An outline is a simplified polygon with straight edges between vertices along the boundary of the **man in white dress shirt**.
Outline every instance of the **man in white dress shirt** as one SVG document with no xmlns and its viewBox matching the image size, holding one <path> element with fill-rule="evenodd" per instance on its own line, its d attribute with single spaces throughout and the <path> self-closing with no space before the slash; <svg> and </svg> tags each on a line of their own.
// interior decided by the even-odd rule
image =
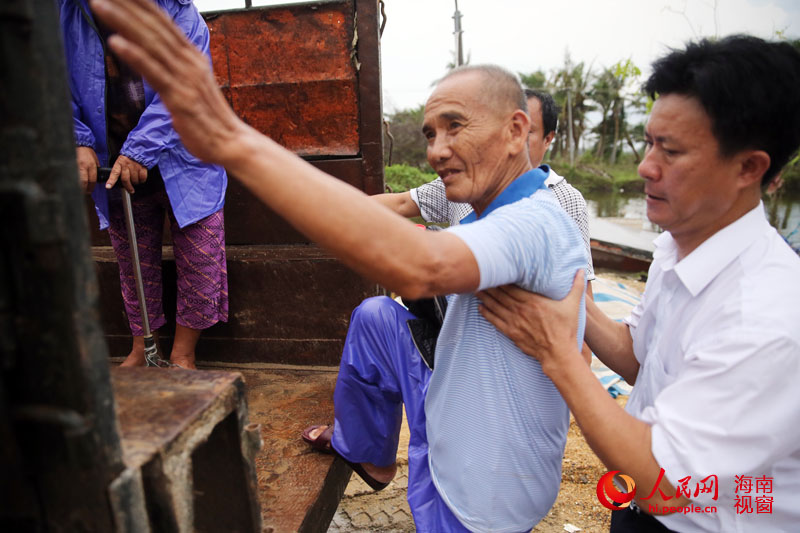
<svg viewBox="0 0 800 533">
<path fill-rule="evenodd" d="M 484 316 L 540 362 L 566 400 L 591 447 L 611 471 L 621 471 L 635 481 L 635 503 L 612 514 L 611 531 L 796 531 L 800 520 L 800 344 L 800 259 L 766 221 L 760 194 L 800 146 L 800 53 L 787 43 L 770 43 L 751 37 L 737 36 L 692 44 L 657 61 L 644 89 L 655 101 L 646 129 L 647 151 L 638 171 L 645 180 L 648 218 L 666 231 L 655 240 L 656 249 L 643 299 L 624 323 L 614 323 L 587 300 L 586 341 L 605 363 L 635 385 L 625 412 L 604 392 L 569 341 L 574 336 L 573 317 L 577 316 L 579 289 L 562 301 L 550 300 L 509 286 L 481 293 Z"/>
</svg>

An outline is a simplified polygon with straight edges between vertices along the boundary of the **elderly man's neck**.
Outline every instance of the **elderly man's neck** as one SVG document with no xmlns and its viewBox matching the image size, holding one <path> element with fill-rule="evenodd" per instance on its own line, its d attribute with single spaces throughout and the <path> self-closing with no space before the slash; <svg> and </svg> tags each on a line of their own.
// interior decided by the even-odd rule
<svg viewBox="0 0 800 533">
<path fill-rule="evenodd" d="M 520 176 L 533 168 L 526 156 L 524 160 L 520 158 L 514 161 L 505 168 L 498 171 L 497 175 L 484 192 L 481 198 L 471 203 L 471 205 L 477 216 L 479 218 L 489 205 L 515 180 Z"/>
</svg>

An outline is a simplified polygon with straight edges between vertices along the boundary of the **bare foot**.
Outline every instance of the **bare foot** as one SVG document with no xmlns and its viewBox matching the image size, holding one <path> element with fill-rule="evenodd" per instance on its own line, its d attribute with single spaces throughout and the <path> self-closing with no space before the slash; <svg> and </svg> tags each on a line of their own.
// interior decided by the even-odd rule
<svg viewBox="0 0 800 533">
<path fill-rule="evenodd" d="M 176 324 L 175 336 L 170 357 L 170 362 L 186 369 L 196 370 L 195 361 L 195 348 L 202 330 L 196 330 L 183 326 L 180 324 Z"/>
<path fill-rule="evenodd" d="M 122 367 L 137 367 L 146 366 L 145 349 L 144 336 L 132 336 L 132 346 L 131 351 L 124 361 L 119 365 Z M 153 332 L 153 336 L 158 347 L 158 332 Z M 160 346 L 158 350 L 160 354 Z"/>
<path fill-rule="evenodd" d="M 120 367 L 141 367 L 146 365 L 144 350 L 139 351 L 134 348 L 120 365 Z"/>
<path fill-rule="evenodd" d="M 194 354 L 188 355 L 178 355 L 174 353 L 170 355 L 170 362 L 184 369 L 196 370 L 195 359 Z"/>
</svg>

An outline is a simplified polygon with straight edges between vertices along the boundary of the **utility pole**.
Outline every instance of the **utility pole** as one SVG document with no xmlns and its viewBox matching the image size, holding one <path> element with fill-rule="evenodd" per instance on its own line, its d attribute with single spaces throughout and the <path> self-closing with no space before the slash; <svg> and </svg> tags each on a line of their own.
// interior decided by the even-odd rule
<svg viewBox="0 0 800 533">
<path fill-rule="evenodd" d="M 461 20 L 462 16 L 458 8 L 458 2 L 455 0 L 455 12 L 452 18 L 454 19 L 455 52 L 455 67 L 458 67 L 464 64 L 463 56 L 462 37 Z"/>
<path fill-rule="evenodd" d="M 572 119 L 572 91 L 573 89 L 571 79 L 567 89 L 567 107 L 568 121 L 568 143 L 570 166 L 574 166 L 573 120 Z"/>
<path fill-rule="evenodd" d="M 569 156 L 570 166 L 574 166 L 574 139 L 573 135 L 572 104 L 572 94 L 574 89 L 573 80 L 573 71 L 572 64 L 569 52 L 567 52 L 565 58 L 565 64 L 567 99 L 567 144 Z"/>
</svg>

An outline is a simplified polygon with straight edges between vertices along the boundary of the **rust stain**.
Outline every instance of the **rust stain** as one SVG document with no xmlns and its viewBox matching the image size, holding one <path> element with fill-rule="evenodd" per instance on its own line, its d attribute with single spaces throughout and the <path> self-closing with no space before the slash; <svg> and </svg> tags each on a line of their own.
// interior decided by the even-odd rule
<svg viewBox="0 0 800 533">
<path fill-rule="evenodd" d="M 346 156 L 359 154 L 359 123 L 357 74 L 350 58 L 353 24 L 345 12 L 345 5 L 328 5 L 311 9 L 307 6 L 293 6 L 283 9 L 241 11 L 221 14 L 208 21 L 211 34 L 211 51 L 216 78 L 233 109 L 250 125 L 302 156 Z"/>
</svg>

